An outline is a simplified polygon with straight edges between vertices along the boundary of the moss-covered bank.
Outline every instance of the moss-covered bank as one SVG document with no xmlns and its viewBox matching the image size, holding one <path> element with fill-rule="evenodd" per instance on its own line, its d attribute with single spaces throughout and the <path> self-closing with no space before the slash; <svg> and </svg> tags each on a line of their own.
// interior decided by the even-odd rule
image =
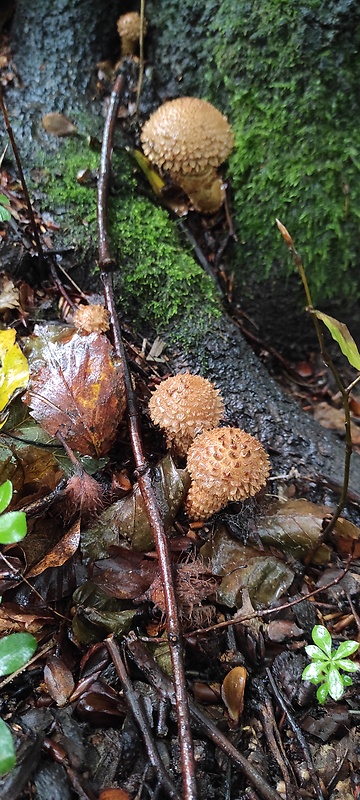
<svg viewBox="0 0 360 800">
<path fill-rule="evenodd" d="M 359 290 L 360 138 L 358 91 L 360 76 L 360 7 L 356 0 L 333 1 L 313 0 L 300 4 L 285 0 L 260 0 L 250 3 L 245 0 L 181 0 L 162 4 L 149 0 L 146 10 L 154 26 L 155 44 L 152 52 L 161 92 L 166 93 L 165 78 L 173 94 L 193 93 L 208 98 L 228 113 L 236 134 L 236 148 L 229 160 L 229 174 L 232 186 L 238 239 L 233 258 L 238 278 L 246 284 L 250 270 L 263 280 L 277 261 L 282 276 L 293 269 L 275 227 L 275 217 L 280 217 L 290 230 L 309 267 L 309 276 L 315 298 L 354 298 Z M 165 60 L 171 65 L 172 79 L 165 69 Z"/>
<path fill-rule="evenodd" d="M 141 179 L 131 155 L 118 148 L 113 157 L 113 180 L 109 203 L 109 231 L 114 256 L 118 259 L 119 268 L 114 277 L 119 302 L 128 320 L 147 329 L 153 327 L 159 332 L 170 326 L 173 338 L 189 345 L 199 327 L 204 329 L 214 317 L 221 313 L 214 285 L 195 260 L 187 243 L 183 241 L 166 211 L 141 193 Z M 79 137 L 63 142 L 55 159 L 43 157 L 40 186 L 44 189 L 47 208 L 51 204 L 54 208 L 61 226 L 60 236 L 62 245 L 74 245 L 86 252 L 92 265 L 96 265 L 97 247 L 96 204 L 96 173 L 99 161 L 99 153 L 91 150 Z M 77 179 L 79 172 L 88 170 L 88 180 L 81 184 Z"/>
</svg>

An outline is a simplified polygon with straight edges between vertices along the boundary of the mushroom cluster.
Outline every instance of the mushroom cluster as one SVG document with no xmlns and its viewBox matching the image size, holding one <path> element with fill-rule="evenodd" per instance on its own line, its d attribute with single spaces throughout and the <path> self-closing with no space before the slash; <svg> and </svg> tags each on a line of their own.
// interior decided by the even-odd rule
<svg viewBox="0 0 360 800">
<path fill-rule="evenodd" d="M 215 107 L 205 100 L 193 97 L 182 97 L 167 102 L 158 108 L 144 125 L 141 134 L 142 146 L 145 154 L 159 169 L 169 173 L 174 183 L 181 187 L 188 196 L 196 210 L 205 213 L 215 213 L 221 206 L 225 197 L 225 187 L 216 170 L 225 160 L 233 148 L 234 138 L 228 121 Z"/>
<path fill-rule="evenodd" d="M 191 484 L 187 497 L 185 509 L 191 520 L 206 520 L 227 505 L 228 501 L 240 501 L 256 494 L 266 483 L 270 470 L 268 457 L 260 442 L 254 437 L 242 430 L 234 427 L 223 427 L 202 433 L 195 439 L 188 452 L 187 467 L 191 477 Z"/>
<path fill-rule="evenodd" d="M 150 400 L 149 405 L 150 416 L 153 422 L 158 425 L 165 431 L 169 448 L 178 456 L 185 457 L 189 448 L 195 437 L 201 432 L 218 426 L 224 412 L 224 406 L 218 390 L 206 379 L 200 376 L 187 373 L 182 373 L 168 378 L 157 387 Z"/>
<path fill-rule="evenodd" d="M 140 39 L 141 27 L 141 20 L 140 15 L 136 12 L 129 12 L 119 17 L 117 24 L 117 28 L 121 41 L 121 56 L 133 55 L 135 52 Z M 146 35 L 147 26 L 146 21 L 144 21 L 143 31 Z"/>
</svg>

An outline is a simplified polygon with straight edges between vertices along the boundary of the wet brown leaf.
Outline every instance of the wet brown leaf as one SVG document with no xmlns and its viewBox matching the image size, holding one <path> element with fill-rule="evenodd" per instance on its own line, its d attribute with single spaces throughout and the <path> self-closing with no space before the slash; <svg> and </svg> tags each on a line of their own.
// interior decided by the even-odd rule
<svg viewBox="0 0 360 800">
<path fill-rule="evenodd" d="M 74 681 L 71 671 L 67 668 L 62 659 L 57 656 L 49 656 L 44 669 L 44 679 L 48 693 L 58 707 L 64 706 L 67 702 L 74 688 Z"/>
<path fill-rule="evenodd" d="M 77 134 L 77 128 L 67 117 L 61 114 L 53 112 L 50 112 L 42 117 L 42 123 L 46 132 L 60 137 L 63 136 L 68 136 Z"/>
<path fill-rule="evenodd" d="M 24 631 L 35 634 L 42 630 L 46 626 L 53 625 L 53 616 L 51 613 L 47 614 L 46 612 L 38 613 L 23 609 L 17 604 L 5 603 L 0 606 L 0 633 L 5 634 Z"/>
<path fill-rule="evenodd" d="M 331 406 L 327 402 L 323 402 L 316 405 L 314 409 L 314 417 L 323 427 L 336 430 L 341 434 L 345 436 L 345 414 L 343 409 L 337 409 Z M 355 446 L 360 444 L 360 430 L 359 426 L 352 422 L 350 424 L 352 442 Z"/>
<path fill-rule="evenodd" d="M 109 548 L 113 545 L 123 544 L 126 539 L 134 550 L 145 551 L 154 547 L 154 543 L 147 513 L 138 485 L 136 483 L 132 494 L 118 501 L 100 515 L 95 524 L 81 535 L 81 548 L 84 556 L 93 560 L 104 558 L 109 554 Z M 178 470 L 170 456 L 166 456 L 157 466 L 154 470 L 154 487 L 163 515 L 165 527 L 170 527 L 189 487 L 190 479 L 188 473 L 184 470 Z"/>
<path fill-rule="evenodd" d="M 59 567 L 66 563 L 75 553 L 80 543 L 80 523 L 78 520 L 72 527 L 52 549 L 49 553 L 48 553 L 33 567 L 29 571 L 26 576 L 29 579 L 37 576 L 49 568 Z"/>
<path fill-rule="evenodd" d="M 335 547 L 341 557 L 346 558 L 352 553 L 354 559 L 360 558 L 360 529 L 350 521 L 340 517 L 337 521 L 335 527 L 333 534 L 333 539 Z"/>
<path fill-rule="evenodd" d="M 20 308 L 19 290 L 15 287 L 13 283 L 8 277 L 4 275 L 0 277 L 0 312 L 9 309 Z"/>
<path fill-rule="evenodd" d="M 314 549 L 314 555 L 312 559 L 312 564 L 321 564 L 328 563 L 332 551 L 324 544 L 320 543 L 322 532 L 322 523 L 325 515 L 330 509 L 326 506 L 319 506 L 303 499 L 299 499 L 273 505 L 272 513 L 259 519 L 257 523 L 257 534 L 263 543 L 274 547 L 298 559 L 302 559 Z M 316 548 L 318 541 L 320 546 Z"/>
<path fill-rule="evenodd" d="M 113 350 L 107 338 L 101 334 L 94 333 L 84 337 L 74 333 L 69 341 L 60 343 L 48 342 L 42 349 L 41 357 L 47 363 L 30 379 L 30 386 L 23 400 L 31 409 L 31 414 L 51 436 L 60 433 L 70 446 L 81 453 L 98 457 L 107 453 L 115 440 L 119 422 L 124 414 L 126 404 L 121 364 L 116 364 L 113 358 Z"/>
<path fill-rule="evenodd" d="M 95 562 L 93 570 L 92 579 L 93 583 L 99 586 L 105 594 L 120 599 L 133 599 L 139 597 L 145 593 L 154 579 L 158 571 L 158 566 L 157 562 L 147 560 L 142 556 L 125 548 L 119 548 L 119 551 L 114 558 L 105 559 Z"/>
</svg>

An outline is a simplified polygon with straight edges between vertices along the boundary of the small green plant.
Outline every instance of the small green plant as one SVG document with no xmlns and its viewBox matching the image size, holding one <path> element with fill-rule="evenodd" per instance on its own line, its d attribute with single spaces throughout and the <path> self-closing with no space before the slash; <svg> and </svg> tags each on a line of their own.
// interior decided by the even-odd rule
<svg viewBox="0 0 360 800">
<path fill-rule="evenodd" d="M 33 635 L 26 633 L 14 633 L 3 637 L 0 641 L 0 676 L 8 675 L 22 668 L 33 655 L 37 647 L 37 641 Z M 12 481 L 8 480 L 0 486 L 0 544 L 14 543 L 23 539 L 27 531 L 26 516 L 24 512 L 11 512 L 3 513 L 10 503 L 13 492 Z M 5 722 L 0 717 L 0 776 L 6 773 L 15 766 L 16 760 L 15 748 L 11 732 Z"/>
<path fill-rule="evenodd" d="M 27 531 L 26 516 L 24 512 L 18 511 L 3 513 L 10 503 L 13 495 L 13 487 L 11 481 L 7 479 L 0 487 L 0 544 L 7 544 L 14 543 L 23 539 Z"/>
<path fill-rule="evenodd" d="M 335 701 L 339 700 L 342 696 L 346 687 L 352 684 L 351 676 L 342 674 L 340 670 L 347 672 L 354 672 L 358 670 L 358 666 L 351 661 L 348 657 L 356 652 L 359 646 L 358 642 L 352 640 L 341 643 L 337 650 L 332 650 L 332 638 L 327 629 L 321 625 L 315 625 L 312 631 L 312 638 L 315 645 L 310 645 L 305 648 L 307 655 L 313 660 L 302 672 L 302 679 L 307 680 L 314 684 L 321 684 L 316 692 L 316 696 L 320 704 L 324 704 L 328 695 Z"/>
<path fill-rule="evenodd" d="M 10 206 L 9 202 L 6 196 L 2 194 L 0 194 L 0 222 L 4 221 L 8 221 L 11 219 L 11 215 L 9 210 Z"/>
</svg>

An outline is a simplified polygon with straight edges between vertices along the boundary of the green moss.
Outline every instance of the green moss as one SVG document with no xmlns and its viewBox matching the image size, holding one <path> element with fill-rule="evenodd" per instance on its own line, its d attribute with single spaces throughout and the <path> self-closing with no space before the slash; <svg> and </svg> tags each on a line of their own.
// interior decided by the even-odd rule
<svg viewBox="0 0 360 800">
<path fill-rule="evenodd" d="M 182 241 L 176 227 L 166 211 L 140 194 L 139 181 L 132 158 L 123 151 L 117 151 L 113 158 L 113 188 L 108 200 L 108 221 L 112 252 L 119 264 L 119 270 L 114 273 L 119 303 L 130 321 L 162 331 L 170 325 L 173 331 L 173 337 L 189 344 L 196 336 L 199 325 L 203 328 L 210 323 L 211 318 L 220 314 L 216 291 L 213 283 L 194 259 L 186 242 Z M 58 210 L 62 227 L 61 234 L 68 241 L 94 253 L 97 246 L 96 213 L 96 184 L 78 184 L 77 177 L 79 170 L 97 170 L 100 155 L 87 148 L 76 138 L 64 143 L 56 163 L 47 166 L 45 186 L 47 197 Z M 184 315 L 187 325 L 182 324 Z"/>
<path fill-rule="evenodd" d="M 305 5 L 283 0 L 269 0 L 252 3 L 238 1 L 235 15 L 232 0 L 223 0 L 211 25 L 210 35 L 214 37 L 214 56 L 227 92 L 230 117 L 235 130 L 236 146 L 229 164 L 241 242 L 238 248 L 242 264 L 254 267 L 261 274 L 268 274 L 275 260 L 285 261 L 282 241 L 275 228 L 275 218 L 279 217 L 289 230 L 304 258 L 315 298 L 350 296 L 359 286 L 360 140 L 358 97 L 360 66 L 357 56 L 360 43 L 360 28 L 355 19 L 359 14 L 353 1 L 325 3 L 320 0 L 309 0 Z M 210 94 L 218 95 L 210 70 L 208 76 Z"/>
</svg>

